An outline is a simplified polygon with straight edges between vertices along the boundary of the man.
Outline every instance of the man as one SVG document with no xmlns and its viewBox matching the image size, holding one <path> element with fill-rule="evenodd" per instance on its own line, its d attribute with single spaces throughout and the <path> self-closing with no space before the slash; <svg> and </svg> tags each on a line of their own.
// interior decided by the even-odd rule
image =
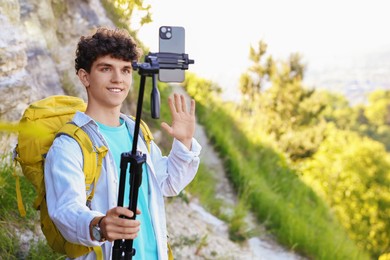
<svg viewBox="0 0 390 260">
<path fill-rule="evenodd" d="M 85 113 L 77 112 L 73 119 L 74 123 L 82 128 L 88 134 L 95 146 L 107 146 L 109 151 L 104 159 L 101 175 L 96 185 L 94 197 L 90 205 L 86 205 L 86 196 L 82 152 L 76 141 L 65 135 L 56 138 L 47 155 L 45 166 L 45 186 L 49 215 L 65 239 L 73 243 L 92 247 L 101 246 L 105 260 L 111 258 L 113 241 L 119 239 L 134 239 L 133 246 L 136 250 L 135 259 L 167 259 L 167 244 L 166 223 L 163 196 L 176 196 L 194 177 L 199 165 L 200 144 L 193 138 L 195 127 L 195 101 L 191 101 L 189 111 L 183 95 L 174 94 L 168 101 L 172 116 L 172 124 L 162 123 L 162 128 L 175 139 L 169 156 L 162 156 L 160 149 L 152 142 L 150 154 L 141 138 L 138 144 L 138 150 L 147 155 L 147 160 L 143 167 L 143 176 L 138 199 L 138 212 L 133 212 L 128 209 L 128 187 L 126 187 L 124 207 L 117 207 L 120 166 L 120 154 L 131 150 L 135 122 L 120 112 L 121 106 L 127 96 L 132 83 L 132 69 L 131 62 L 139 59 L 140 53 L 133 39 L 124 30 L 99 28 L 93 36 L 81 37 L 76 52 L 76 73 L 87 91 L 88 103 Z M 95 259 L 95 253 L 91 252 L 79 259 Z M 121 214 L 129 218 L 138 213 L 136 220 L 120 218 Z"/>
</svg>

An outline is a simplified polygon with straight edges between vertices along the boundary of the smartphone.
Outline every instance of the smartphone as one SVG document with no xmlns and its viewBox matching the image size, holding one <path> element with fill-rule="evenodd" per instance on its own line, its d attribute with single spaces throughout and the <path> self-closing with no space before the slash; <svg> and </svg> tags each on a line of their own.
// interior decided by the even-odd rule
<svg viewBox="0 0 390 260">
<path fill-rule="evenodd" d="M 159 52 L 163 52 L 185 54 L 185 28 L 178 26 L 161 26 L 159 29 Z M 180 69 L 160 69 L 158 77 L 160 81 L 165 82 L 183 82 L 185 77 L 185 71 Z"/>
</svg>

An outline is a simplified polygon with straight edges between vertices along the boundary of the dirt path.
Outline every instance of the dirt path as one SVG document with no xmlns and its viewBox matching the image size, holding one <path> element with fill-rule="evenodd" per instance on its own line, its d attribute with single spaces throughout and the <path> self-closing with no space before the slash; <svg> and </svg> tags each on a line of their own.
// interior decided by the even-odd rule
<svg viewBox="0 0 390 260">
<path fill-rule="evenodd" d="M 302 259 L 300 256 L 288 251 L 279 245 L 270 237 L 262 226 L 257 223 L 251 215 L 246 218 L 247 224 L 258 236 L 250 238 L 245 244 L 236 244 L 229 239 L 227 224 L 208 213 L 194 197 L 189 204 L 180 199 L 169 200 L 167 204 L 168 230 L 170 233 L 170 239 L 177 259 L 246 259 L 289 260 Z M 237 197 L 226 175 L 222 162 L 217 153 L 209 142 L 205 130 L 202 125 L 196 124 L 196 130 L 195 137 L 202 146 L 201 161 L 219 181 L 216 188 L 217 197 L 221 199 L 231 208 L 237 203 Z M 182 88 L 178 87 L 174 87 L 174 92 L 186 94 Z"/>
</svg>

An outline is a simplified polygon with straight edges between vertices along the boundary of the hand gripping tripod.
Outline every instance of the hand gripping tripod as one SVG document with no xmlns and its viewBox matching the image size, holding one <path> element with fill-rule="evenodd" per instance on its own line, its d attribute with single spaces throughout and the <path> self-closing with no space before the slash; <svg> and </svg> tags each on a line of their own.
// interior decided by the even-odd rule
<svg viewBox="0 0 390 260">
<path fill-rule="evenodd" d="M 139 187 L 140 187 L 142 180 L 142 166 L 146 161 L 146 155 L 139 151 L 137 151 L 137 145 L 140 126 L 144 92 L 146 77 L 152 77 L 153 88 L 151 95 L 151 110 L 152 118 L 160 118 L 160 94 L 157 88 L 157 75 L 160 69 L 176 69 L 187 70 L 189 64 L 193 64 L 195 60 L 190 60 L 187 54 L 163 53 L 149 53 L 145 58 L 145 62 L 140 64 L 136 62 L 131 63 L 134 70 L 138 70 L 140 77 L 141 75 L 136 115 L 134 133 L 133 138 L 132 151 L 123 153 L 121 155 L 120 168 L 120 178 L 118 198 L 118 206 L 123 206 L 125 186 L 126 174 L 129 162 L 130 164 L 130 179 L 129 208 L 134 214 L 131 219 L 136 219 L 136 213 Z M 125 260 L 132 259 L 136 252 L 133 248 L 133 239 L 126 240 L 121 239 L 115 240 L 112 253 L 112 260 Z"/>
</svg>

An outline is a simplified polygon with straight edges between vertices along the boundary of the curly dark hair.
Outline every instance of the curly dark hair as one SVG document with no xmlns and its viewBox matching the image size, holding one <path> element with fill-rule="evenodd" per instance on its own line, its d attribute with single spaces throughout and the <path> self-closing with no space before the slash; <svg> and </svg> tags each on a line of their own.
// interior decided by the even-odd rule
<svg viewBox="0 0 390 260">
<path fill-rule="evenodd" d="M 143 52 L 137 47 L 137 45 L 135 41 L 125 29 L 118 29 L 98 28 L 94 35 L 88 36 L 82 36 L 77 46 L 75 63 L 76 75 L 80 69 L 84 69 L 89 73 L 92 65 L 94 61 L 103 56 L 110 55 L 111 57 L 120 59 L 126 61 L 138 61 Z"/>
</svg>

